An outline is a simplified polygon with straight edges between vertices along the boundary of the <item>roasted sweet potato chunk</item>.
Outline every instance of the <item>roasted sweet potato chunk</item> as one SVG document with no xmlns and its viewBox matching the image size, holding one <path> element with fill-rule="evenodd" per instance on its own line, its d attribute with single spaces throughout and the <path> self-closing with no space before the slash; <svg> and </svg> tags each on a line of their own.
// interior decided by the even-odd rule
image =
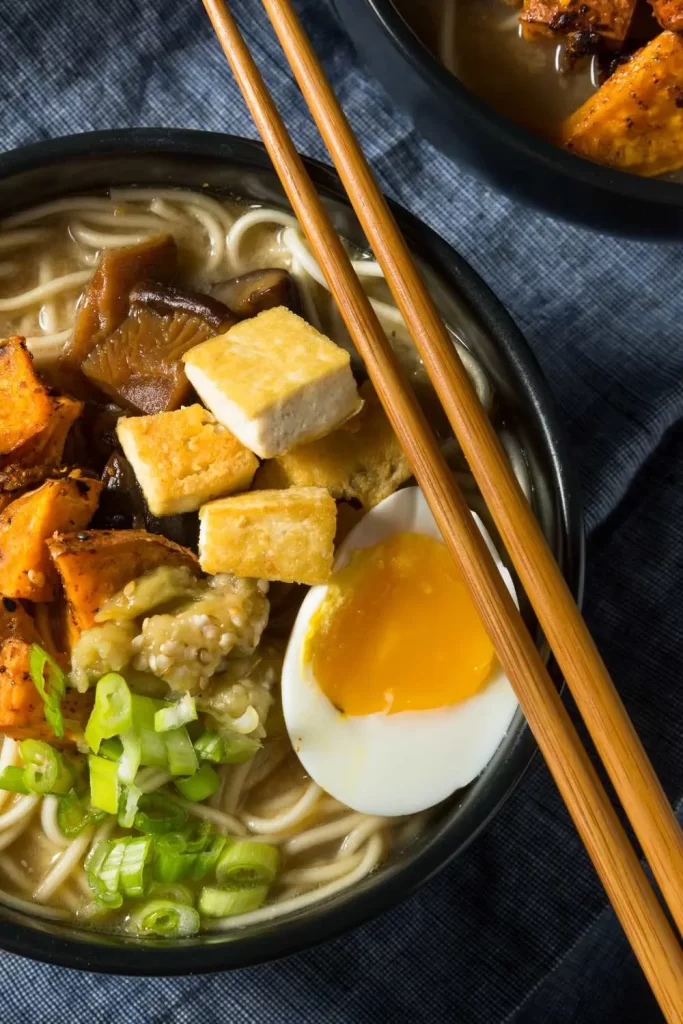
<svg viewBox="0 0 683 1024">
<path fill-rule="evenodd" d="M 65 367 L 75 371 L 94 347 L 104 338 L 117 329 L 128 314 L 130 290 L 141 280 L 151 278 L 161 281 L 170 281 L 176 273 L 178 260 L 176 243 L 171 235 L 161 235 L 146 240 L 136 245 L 107 251 L 102 254 L 75 321 L 73 333 L 62 354 L 61 363 Z"/>
<path fill-rule="evenodd" d="M 683 0 L 649 0 L 658 21 L 663 28 L 674 31 L 679 31 L 683 30 Z"/>
<path fill-rule="evenodd" d="M 65 721 L 65 734 L 61 741 L 57 739 L 45 718 L 43 701 L 31 678 L 29 664 L 30 647 L 34 643 L 40 644 L 41 640 L 34 622 L 19 602 L 4 596 L 0 601 L 0 733 L 18 740 L 29 738 L 41 739 L 56 745 L 72 745 L 77 734 L 81 733 L 92 706 L 92 694 L 80 694 L 69 690 L 62 700 L 62 711 Z"/>
<path fill-rule="evenodd" d="M 162 537 L 139 530 L 104 531 L 89 530 L 55 537 L 48 541 L 48 549 L 62 580 L 68 604 L 72 627 L 77 631 L 89 628 L 95 624 L 95 615 L 104 601 L 123 588 L 129 582 L 160 565 L 185 566 L 199 573 L 198 559 L 192 552 Z"/>
<path fill-rule="evenodd" d="M 61 462 L 67 437 L 72 426 L 83 410 L 83 402 L 64 396 L 58 396 L 53 401 L 53 411 L 49 421 L 45 428 L 6 457 L 5 463 L 29 468 L 41 466 L 55 466 Z"/>
<path fill-rule="evenodd" d="M 88 524 L 97 506 L 98 498 L 102 485 L 97 481 L 71 477 L 61 480 L 48 480 L 36 490 L 23 495 L 7 506 L 0 516 L 0 593 L 9 597 L 41 602 L 54 600 L 58 593 L 59 580 L 45 544 L 46 540 L 56 531 L 66 532 L 80 529 Z"/>
<path fill-rule="evenodd" d="M 22 338 L 14 337 L 0 343 L 0 456 L 10 453 L 33 439 L 48 426 L 54 410 L 54 404 L 48 392 L 35 373 L 32 358 Z"/>
<path fill-rule="evenodd" d="M 116 331 L 98 343 L 81 366 L 85 375 L 103 391 L 118 403 L 134 411 L 150 414 L 177 409 L 189 395 L 190 388 L 181 359 L 184 353 L 217 333 L 217 329 L 202 318 L 183 312 L 162 316 L 145 307 L 136 306 Z"/>
<path fill-rule="evenodd" d="M 635 54 L 629 62 L 619 67 L 595 95 L 563 123 L 560 140 L 571 151 L 596 162 L 644 176 L 660 175 L 683 167 L 683 39 L 674 32 L 663 32 Z"/>
<path fill-rule="evenodd" d="M 567 34 L 578 32 L 595 32 L 606 40 L 621 44 L 626 37 L 638 0 L 524 0 L 523 8 L 520 19 L 524 36 L 529 39 L 539 35 Z"/>
</svg>

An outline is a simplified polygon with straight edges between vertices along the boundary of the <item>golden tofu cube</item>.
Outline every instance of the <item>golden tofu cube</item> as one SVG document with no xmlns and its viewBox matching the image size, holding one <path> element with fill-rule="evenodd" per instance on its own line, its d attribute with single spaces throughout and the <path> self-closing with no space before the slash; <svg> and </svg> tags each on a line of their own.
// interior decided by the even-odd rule
<svg viewBox="0 0 683 1024">
<path fill-rule="evenodd" d="M 230 429 L 243 444 L 262 458 L 269 458 L 331 431 L 359 409 L 360 402 L 351 369 L 349 354 L 285 307 L 276 307 L 235 325 L 223 335 L 206 341 L 183 356 L 186 374 L 200 397 L 220 422 Z"/>
<path fill-rule="evenodd" d="M 364 402 L 362 410 L 335 431 L 320 439 L 298 447 L 263 464 L 256 475 L 254 486 L 258 488 L 272 488 L 296 486 L 312 486 L 325 487 L 335 499 L 359 500 L 365 509 L 370 509 L 399 488 L 412 474 L 411 468 L 370 381 L 361 386 L 360 395 Z"/>
<path fill-rule="evenodd" d="M 683 38 L 674 32 L 663 32 L 634 55 L 629 62 L 619 67 L 598 92 L 563 123 L 560 140 L 570 151 L 596 162 L 644 176 L 660 175 L 683 167 Z"/>
<path fill-rule="evenodd" d="M 200 566 L 206 572 L 212 574 L 227 572 L 238 576 L 312 585 L 323 583 L 328 579 L 332 569 L 336 523 L 336 505 L 326 488 L 302 487 L 285 490 L 255 491 L 218 500 L 203 506 L 200 511 Z"/>
<path fill-rule="evenodd" d="M 167 516 L 196 510 L 209 500 L 249 488 L 258 464 L 256 457 L 203 407 L 197 404 L 179 410 L 153 415 L 118 419 L 117 435 L 126 456 L 133 468 L 151 512 L 156 516 Z"/>
</svg>

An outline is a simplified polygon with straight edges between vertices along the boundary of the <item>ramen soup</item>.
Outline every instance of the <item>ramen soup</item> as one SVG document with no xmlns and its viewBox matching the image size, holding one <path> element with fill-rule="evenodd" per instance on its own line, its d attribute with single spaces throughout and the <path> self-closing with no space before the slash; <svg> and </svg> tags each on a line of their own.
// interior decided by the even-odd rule
<svg viewBox="0 0 683 1024">
<path fill-rule="evenodd" d="M 190 936 L 202 930 L 228 930 L 295 911 L 358 882 L 419 833 L 426 812 L 481 773 L 508 729 L 517 705 L 466 590 L 353 348 L 315 261 L 290 213 L 206 194 L 141 188 L 58 200 L 11 216 L 0 226 L 0 434 L 0 903 L 41 916 L 144 937 Z M 426 377 L 373 259 L 348 247 L 354 265 L 412 382 L 428 400 Z M 453 441 L 443 434 L 444 447 L 510 590 L 515 585 L 493 546 L 479 496 Z M 492 411 L 495 397 L 479 361 L 453 336 L 485 409 Z M 512 434 L 500 432 L 521 485 L 531 497 L 524 454 Z"/>
<path fill-rule="evenodd" d="M 393 0 L 397 9 L 435 56 L 475 94 L 500 113 L 549 140 L 591 160 L 645 176 L 672 174 L 683 168 L 683 121 L 680 99 L 683 94 L 683 41 L 677 31 L 683 29 L 683 3 L 671 0 L 524 0 L 518 4 L 504 0 L 424 0 L 419 5 L 407 0 Z"/>
</svg>

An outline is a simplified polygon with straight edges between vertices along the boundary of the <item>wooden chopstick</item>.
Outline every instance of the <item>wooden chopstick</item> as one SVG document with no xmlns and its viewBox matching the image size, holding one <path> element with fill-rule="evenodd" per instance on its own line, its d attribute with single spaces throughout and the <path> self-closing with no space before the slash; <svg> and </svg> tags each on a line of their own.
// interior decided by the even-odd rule
<svg viewBox="0 0 683 1024">
<path fill-rule="evenodd" d="M 516 691 L 530 725 L 618 915 L 668 1020 L 683 1021 L 683 957 L 678 943 L 545 668 L 537 650 L 505 588 L 415 398 L 404 379 L 377 318 L 354 273 L 347 256 L 232 17 L 221 0 L 203 1 L 284 187 L 390 419 L 406 451 L 445 540 L 464 573 L 500 659 Z M 264 0 L 283 40 L 290 39 L 293 15 L 288 4 Z M 293 49 L 300 54 L 300 41 L 294 32 Z M 477 403 L 475 416 L 489 426 Z M 409 295 L 402 294 L 402 310 L 409 307 Z M 488 431 L 475 420 L 484 441 Z M 364 200 L 360 189 L 351 199 Z M 313 95 L 305 78 L 305 95 Z M 439 374 L 429 365 L 435 384 Z M 295 74 L 299 66 L 292 56 Z M 516 496 L 516 483 L 509 484 Z M 463 387 L 456 374 L 456 386 Z"/>
</svg>

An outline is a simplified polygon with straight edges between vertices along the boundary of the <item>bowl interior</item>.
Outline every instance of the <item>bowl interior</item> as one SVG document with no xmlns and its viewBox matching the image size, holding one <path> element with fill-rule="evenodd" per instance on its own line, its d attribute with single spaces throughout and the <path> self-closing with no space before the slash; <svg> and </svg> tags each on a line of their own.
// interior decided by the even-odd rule
<svg viewBox="0 0 683 1024">
<path fill-rule="evenodd" d="M 477 780 L 435 813 L 419 839 L 398 853 L 387 864 L 355 888 L 290 917 L 223 935 L 205 936 L 167 946 L 93 933 L 0 907 L 0 946 L 15 952 L 75 967 L 120 973 L 182 973 L 240 966 L 287 953 L 330 937 L 404 897 L 465 846 L 493 814 L 522 774 L 536 748 L 520 713 L 491 763 Z M 583 546 L 580 505 L 560 431 L 537 364 L 514 325 L 481 280 L 440 238 L 404 211 L 394 208 L 402 229 L 424 269 L 437 302 L 451 326 L 487 369 L 499 398 L 503 420 L 521 437 L 533 481 L 535 510 L 562 569 L 578 598 L 582 588 Z M 65 194 L 104 190 L 113 185 L 174 186 L 249 197 L 256 202 L 287 206 L 281 187 L 260 145 L 243 140 L 194 132 L 137 130 L 77 136 L 31 147 L 0 157 L 0 216 Z M 361 247 L 365 244 L 362 234 L 331 170 L 309 162 L 309 169 L 328 206 L 338 231 Z M 537 626 L 527 606 L 525 616 L 541 643 Z"/>
</svg>

